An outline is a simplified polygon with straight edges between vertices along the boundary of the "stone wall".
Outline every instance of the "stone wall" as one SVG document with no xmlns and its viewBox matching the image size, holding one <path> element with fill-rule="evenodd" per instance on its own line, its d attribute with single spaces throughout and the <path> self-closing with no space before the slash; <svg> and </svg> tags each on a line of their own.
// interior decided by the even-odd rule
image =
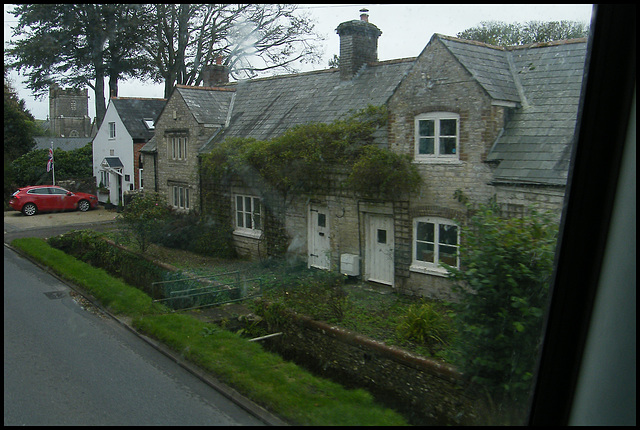
<svg viewBox="0 0 640 430">
<path fill-rule="evenodd" d="M 410 353 L 401 349 L 389 346 L 356 333 L 299 315 L 289 314 L 289 323 L 270 329 L 283 332 L 282 336 L 276 336 L 262 342 L 266 348 L 278 353 L 285 358 L 306 367 L 315 373 L 351 388 L 365 388 L 375 396 L 378 401 L 403 413 L 413 425 L 456 425 L 473 424 L 477 418 L 474 410 L 475 396 L 454 367 Z"/>
</svg>

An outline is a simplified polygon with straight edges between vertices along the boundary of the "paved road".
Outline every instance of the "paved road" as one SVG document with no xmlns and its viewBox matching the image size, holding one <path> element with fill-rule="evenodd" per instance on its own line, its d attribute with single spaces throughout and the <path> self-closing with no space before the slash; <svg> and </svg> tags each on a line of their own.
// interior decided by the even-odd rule
<svg viewBox="0 0 640 430">
<path fill-rule="evenodd" d="M 259 421 L 110 318 L 84 309 L 69 295 L 70 288 L 4 246 L 4 425 L 261 425 Z"/>
<path fill-rule="evenodd" d="M 97 230 L 103 230 L 113 228 L 117 212 L 112 210 L 107 210 L 100 206 L 98 208 L 85 212 L 74 211 L 50 213 L 42 213 L 28 217 L 19 212 L 13 210 L 4 212 L 4 242 L 8 243 L 15 238 L 27 236 L 34 237 L 48 237 L 66 232 L 73 229 L 91 228 Z"/>
</svg>

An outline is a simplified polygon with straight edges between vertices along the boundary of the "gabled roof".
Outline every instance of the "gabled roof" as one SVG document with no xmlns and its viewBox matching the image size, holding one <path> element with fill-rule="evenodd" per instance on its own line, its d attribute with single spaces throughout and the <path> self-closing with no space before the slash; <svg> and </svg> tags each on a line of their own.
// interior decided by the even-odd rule
<svg viewBox="0 0 640 430">
<path fill-rule="evenodd" d="M 356 111 L 371 105 L 384 105 L 414 63 L 414 58 L 368 64 L 353 79 L 346 81 L 340 79 L 339 69 L 332 69 L 244 81 L 234 84 L 236 89 L 229 124 L 214 141 L 218 141 L 230 137 L 249 137 L 261 140 L 266 140 L 279 136 L 291 127 L 312 122 L 328 123 L 348 115 L 350 111 Z M 213 141 L 203 148 L 203 152 L 210 150 Z"/>
<path fill-rule="evenodd" d="M 503 48 L 439 35 L 435 35 L 470 73 L 493 100 L 515 102 L 516 106 L 501 135 L 494 144 L 487 159 L 499 163 L 494 173 L 495 182 L 525 184 L 562 186 L 566 184 L 572 143 L 575 131 L 586 53 L 586 38 Z"/>
<path fill-rule="evenodd" d="M 132 138 L 147 141 L 154 135 L 154 129 L 148 126 L 145 120 L 149 120 L 154 124 L 166 103 L 166 99 L 142 98 L 125 98 L 115 97 L 110 99 L 125 127 Z"/>
<path fill-rule="evenodd" d="M 216 87 L 196 87 L 177 84 L 170 97 L 174 97 L 177 93 L 184 101 L 186 106 L 198 123 L 204 125 L 216 125 L 218 129 L 224 127 L 228 120 L 234 97 L 235 87 L 234 85 Z M 152 153 L 157 151 L 156 139 L 153 137 L 140 149 L 141 152 Z M 164 105 L 162 109 L 159 113 L 158 117 L 164 112 Z"/>
<path fill-rule="evenodd" d="M 580 39 L 542 46 L 533 46 L 515 49 L 511 51 L 517 77 L 521 83 L 524 98 L 522 107 L 516 110 L 488 156 L 488 160 L 500 162 L 494 173 L 495 181 L 499 182 L 564 186 L 567 182 L 572 143 L 574 138 L 586 56 L 586 40 Z"/>
<path fill-rule="evenodd" d="M 119 157 L 105 157 L 102 163 L 104 165 L 113 168 L 123 168 L 124 166 L 122 162 Z"/>
<path fill-rule="evenodd" d="M 493 99 L 502 101 L 521 102 L 509 64 L 508 52 L 504 48 L 477 42 L 464 40 L 436 34 L 433 38 L 438 38 L 457 59 L 464 68 L 471 74 Z"/>
<path fill-rule="evenodd" d="M 192 113 L 196 121 L 201 124 L 213 124 L 223 126 L 226 122 L 234 92 L 233 87 L 197 87 L 181 85 L 177 85 L 174 91 L 178 92 L 182 97 L 191 113 Z"/>
</svg>

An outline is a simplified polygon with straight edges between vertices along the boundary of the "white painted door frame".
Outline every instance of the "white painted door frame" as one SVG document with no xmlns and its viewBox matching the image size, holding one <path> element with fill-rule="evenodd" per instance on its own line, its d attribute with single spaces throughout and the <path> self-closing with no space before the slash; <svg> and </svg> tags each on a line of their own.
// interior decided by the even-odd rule
<svg viewBox="0 0 640 430">
<path fill-rule="evenodd" d="M 370 213 L 365 214 L 365 274 L 366 280 L 392 286 L 394 285 L 394 270 L 395 266 L 394 257 L 394 221 L 393 216 Z"/>
<path fill-rule="evenodd" d="M 330 256 L 330 219 L 327 205 L 321 205 L 309 204 L 308 229 L 308 267 L 312 267 L 329 270 L 331 261 Z"/>
</svg>

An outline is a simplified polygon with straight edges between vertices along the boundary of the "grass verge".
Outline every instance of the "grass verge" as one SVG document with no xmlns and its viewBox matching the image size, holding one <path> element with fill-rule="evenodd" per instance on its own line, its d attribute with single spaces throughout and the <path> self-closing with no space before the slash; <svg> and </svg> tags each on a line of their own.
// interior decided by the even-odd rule
<svg viewBox="0 0 640 430">
<path fill-rule="evenodd" d="M 33 238 L 15 239 L 11 244 L 44 265 L 50 267 L 53 272 L 90 293 L 106 308 L 115 314 L 134 317 L 133 324 L 135 328 L 157 339 L 249 398 L 294 424 L 305 425 L 407 425 L 406 420 L 399 414 L 376 403 L 368 392 L 359 389 L 348 390 L 338 384 L 316 376 L 274 354 L 265 351 L 257 344 L 251 343 L 237 335 L 184 314 L 168 313 L 167 309 L 152 302 L 146 294 L 105 272 L 49 246 L 43 239 Z"/>
<path fill-rule="evenodd" d="M 20 238 L 11 242 L 12 246 L 23 251 L 40 263 L 48 267 L 60 277 L 82 288 L 98 300 L 106 309 L 115 314 L 134 317 L 142 315 L 166 312 L 168 310 L 164 306 L 153 303 L 151 298 L 143 292 L 110 275 L 105 271 L 78 260 L 61 251 L 51 247 L 41 238 Z"/>
<path fill-rule="evenodd" d="M 224 382 L 295 424 L 304 425 L 406 425 L 404 419 L 392 410 L 384 408 L 375 403 L 369 393 L 360 389 L 348 390 L 336 383 L 314 376 L 298 366 L 262 349 L 260 345 L 249 342 L 238 335 L 183 314 L 149 315 L 135 319 L 133 323 L 137 329 L 159 340 L 202 368 L 216 375 Z"/>
</svg>

